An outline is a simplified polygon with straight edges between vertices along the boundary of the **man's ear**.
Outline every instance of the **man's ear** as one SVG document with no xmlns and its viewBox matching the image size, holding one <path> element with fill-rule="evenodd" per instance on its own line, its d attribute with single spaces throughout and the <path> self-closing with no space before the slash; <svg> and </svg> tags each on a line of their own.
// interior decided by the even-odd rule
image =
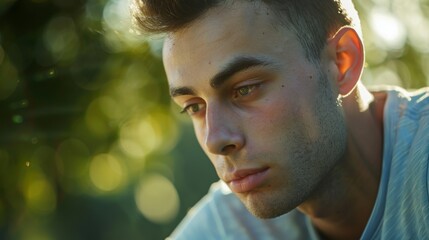
<svg viewBox="0 0 429 240">
<path fill-rule="evenodd" d="M 339 93 L 344 96 L 348 95 L 354 88 L 359 80 L 362 72 L 364 61 L 364 50 L 362 41 L 360 37 L 354 29 L 350 27 L 343 27 L 331 38 L 327 41 L 329 46 L 333 52 L 333 56 L 336 66 L 338 70 L 337 82 L 339 89 Z"/>
</svg>

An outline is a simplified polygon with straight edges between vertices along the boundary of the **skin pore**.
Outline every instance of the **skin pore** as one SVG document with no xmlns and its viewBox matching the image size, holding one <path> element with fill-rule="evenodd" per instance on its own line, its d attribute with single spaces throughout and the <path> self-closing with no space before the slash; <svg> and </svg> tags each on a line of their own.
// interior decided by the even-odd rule
<svg viewBox="0 0 429 240">
<path fill-rule="evenodd" d="M 311 218 L 313 223 L 323 237 L 331 239 L 354 239 L 359 237 L 364 229 L 375 201 L 380 177 L 382 144 L 382 107 L 384 103 L 384 94 L 373 96 L 359 82 L 363 61 L 363 48 L 360 38 L 352 28 L 341 28 L 336 35 L 328 40 L 322 52 L 319 64 L 311 63 L 305 56 L 303 48 L 293 33 L 284 27 L 275 27 L 276 20 L 271 10 L 265 4 L 239 1 L 215 7 L 187 27 L 168 35 L 165 42 L 163 58 L 173 100 L 191 116 L 198 141 L 214 166 L 219 177 L 228 184 L 251 213 L 262 218 L 272 218 L 286 213 L 296 207 Z M 233 173 L 249 169 L 263 172 L 263 180 L 249 190 L 246 186 L 234 186 Z M 342 103 L 337 100 L 340 95 Z"/>
</svg>

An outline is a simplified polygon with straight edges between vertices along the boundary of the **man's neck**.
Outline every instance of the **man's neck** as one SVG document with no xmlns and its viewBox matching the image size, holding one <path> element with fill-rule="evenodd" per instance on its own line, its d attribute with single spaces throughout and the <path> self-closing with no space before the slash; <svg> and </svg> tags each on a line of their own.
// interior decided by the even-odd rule
<svg viewBox="0 0 429 240">
<path fill-rule="evenodd" d="M 356 99 L 358 90 L 343 100 L 343 104 L 348 104 L 345 108 L 345 113 L 348 125 L 348 141 L 346 153 L 344 157 L 336 168 L 326 177 L 325 181 L 319 185 L 310 199 L 297 208 L 311 218 L 312 222 L 323 238 L 330 239 L 358 239 L 362 234 L 370 217 L 377 195 L 381 175 L 383 134 L 382 112 L 385 100 L 385 95 L 377 95 L 369 100 L 362 99 L 357 105 Z M 363 109 L 364 105 L 368 106 Z"/>
</svg>

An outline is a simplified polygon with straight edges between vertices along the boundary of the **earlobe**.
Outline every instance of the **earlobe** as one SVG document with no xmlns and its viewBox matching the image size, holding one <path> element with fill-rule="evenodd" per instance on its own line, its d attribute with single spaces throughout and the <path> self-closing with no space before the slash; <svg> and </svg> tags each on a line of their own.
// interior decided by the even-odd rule
<svg viewBox="0 0 429 240">
<path fill-rule="evenodd" d="M 337 82 L 339 89 L 341 95 L 345 96 L 349 94 L 354 88 L 359 80 L 362 72 L 364 61 L 364 50 L 362 41 L 360 37 L 354 29 L 350 27 L 342 27 L 334 36 L 334 37 L 328 40 L 328 44 L 334 49 L 335 53 L 334 57 L 335 59 L 335 64 L 338 70 Z"/>
</svg>

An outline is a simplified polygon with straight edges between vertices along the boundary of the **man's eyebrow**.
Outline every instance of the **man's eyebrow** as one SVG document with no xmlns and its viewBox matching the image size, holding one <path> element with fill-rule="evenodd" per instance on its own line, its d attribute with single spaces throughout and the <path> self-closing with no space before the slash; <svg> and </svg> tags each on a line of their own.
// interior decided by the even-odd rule
<svg viewBox="0 0 429 240">
<path fill-rule="evenodd" d="M 210 81 L 210 85 L 214 88 L 219 88 L 223 84 L 230 78 L 237 73 L 253 67 L 272 65 L 272 62 L 262 59 L 254 57 L 242 56 L 233 59 L 227 64 L 225 68 L 215 75 Z M 170 87 L 170 96 L 174 98 L 175 97 L 185 95 L 195 95 L 195 91 L 189 87 Z"/>
<path fill-rule="evenodd" d="M 175 97 L 185 95 L 195 95 L 195 91 L 191 88 L 187 87 L 171 87 L 170 90 L 170 96 L 174 98 Z"/>
<path fill-rule="evenodd" d="M 235 58 L 227 64 L 225 68 L 214 76 L 210 81 L 210 85 L 214 88 L 218 88 L 219 87 L 227 80 L 237 73 L 253 67 L 264 66 L 271 65 L 271 62 L 259 58 L 253 57 L 243 56 L 245 57 L 239 57 Z"/>
</svg>

